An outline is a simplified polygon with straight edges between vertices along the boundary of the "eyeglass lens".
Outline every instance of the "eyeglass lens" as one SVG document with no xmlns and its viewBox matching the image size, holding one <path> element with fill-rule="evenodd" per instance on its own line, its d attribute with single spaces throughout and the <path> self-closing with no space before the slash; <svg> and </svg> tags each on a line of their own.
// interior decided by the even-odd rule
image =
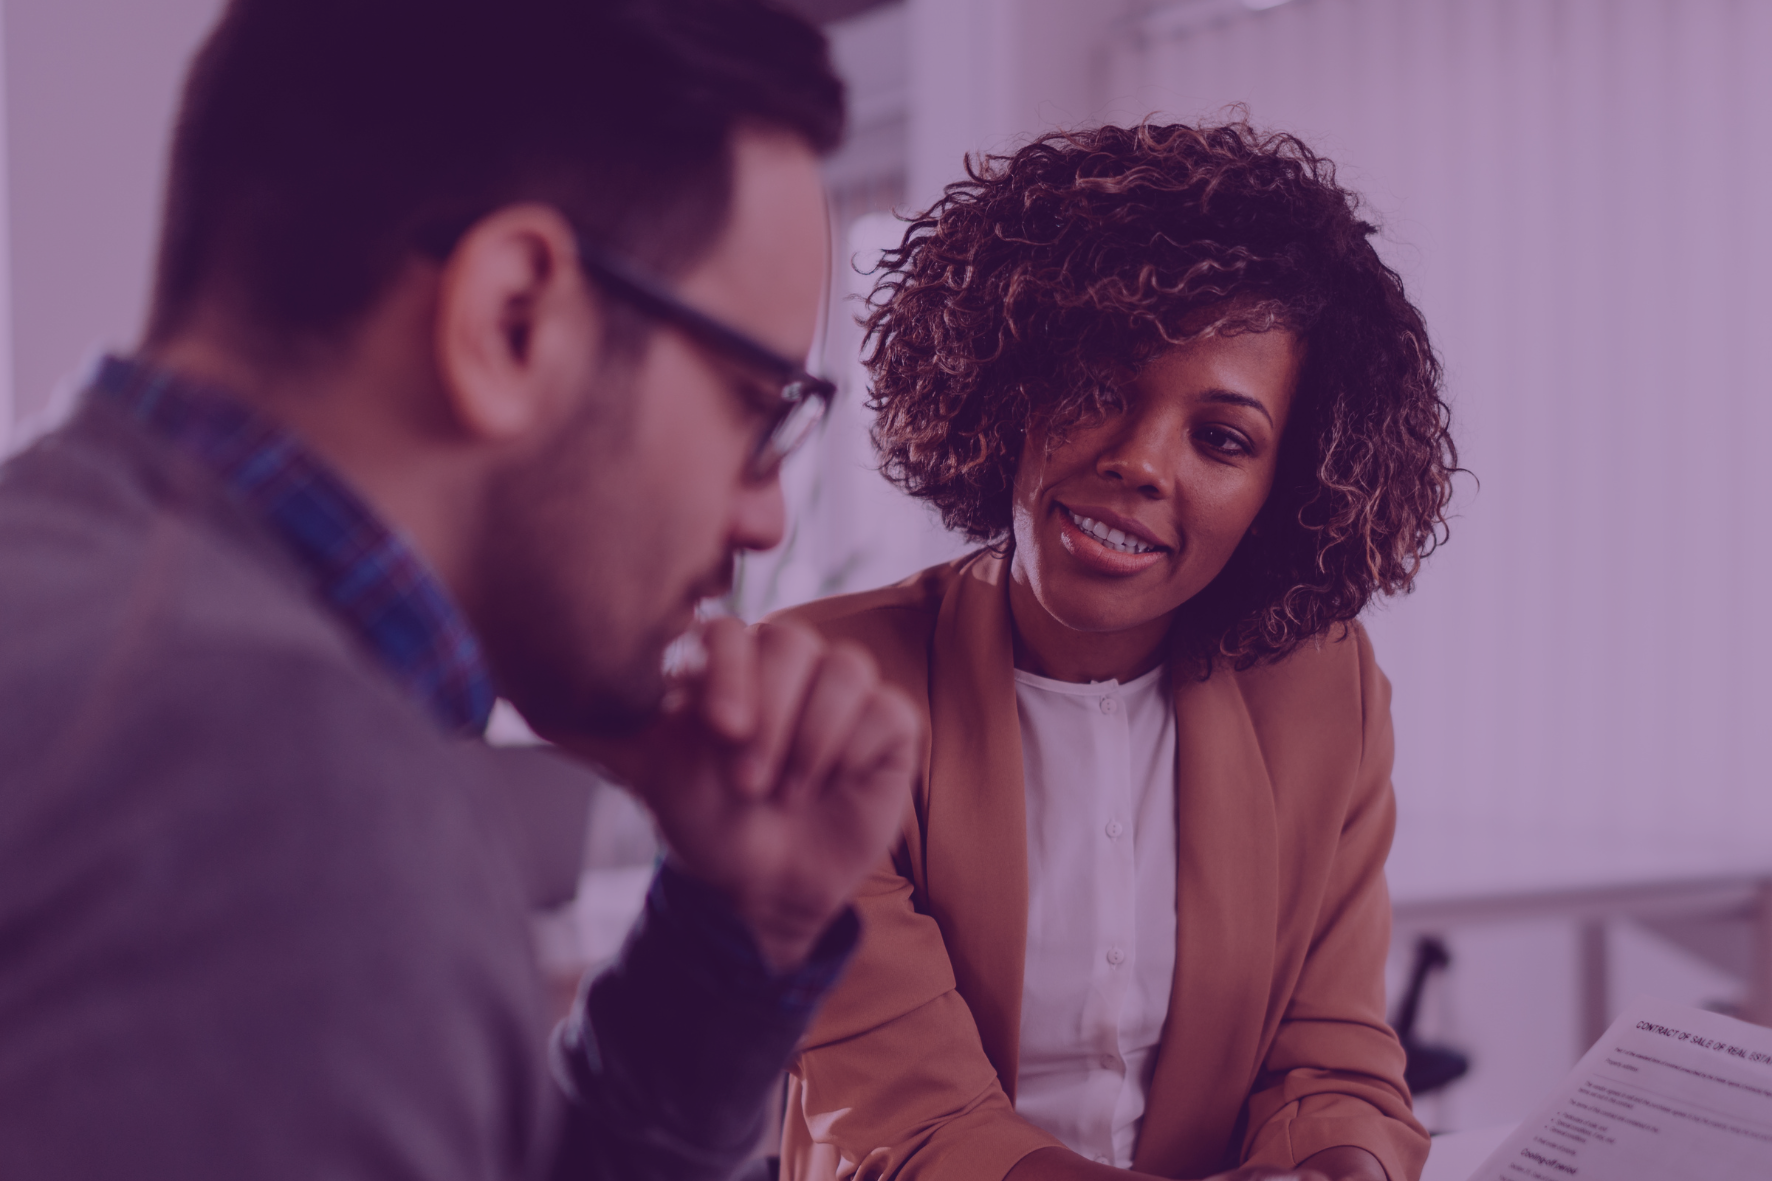
<svg viewBox="0 0 1772 1181">
<path fill-rule="evenodd" d="M 761 442 L 753 467 L 760 476 L 773 471 L 809 437 L 822 420 L 827 409 L 827 398 L 820 392 L 808 387 L 806 382 L 789 384 L 783 391 L 783 399 L 790 403 Z"/>
</svg>

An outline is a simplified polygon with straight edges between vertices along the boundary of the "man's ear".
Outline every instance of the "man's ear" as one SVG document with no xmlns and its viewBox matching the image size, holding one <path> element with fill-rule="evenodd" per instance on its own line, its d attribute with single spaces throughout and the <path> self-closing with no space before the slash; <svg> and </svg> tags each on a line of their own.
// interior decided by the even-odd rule
<svg viewBox="0 0 1772 1181">
<path fill-rule="evenodd" d="M 556 209 L 539 203 L 506 206 L 480 220 L 461 238 L 445 264 L 439 283 L 435 340 L 439 373 L 459 424 L 468 434 L 489 441 L 511 441 L 550 430 L 568 416 L 599 360 L 602 322 L 580 270 L 575 239 L 569 224 Z"/>
</svg>

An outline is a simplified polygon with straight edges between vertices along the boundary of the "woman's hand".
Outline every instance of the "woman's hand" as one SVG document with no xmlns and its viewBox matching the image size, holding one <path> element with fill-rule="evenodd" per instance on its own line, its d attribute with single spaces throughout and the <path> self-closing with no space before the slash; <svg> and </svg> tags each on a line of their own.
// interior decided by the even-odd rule
<svg viewBox="0 0 1772 1181">
<path fill-rule="evenodd" d="M 1291 1169 L 1277 1169 L 1266 1166 L 1249 1166 L 1217 1175 L 1206 1181 L 1330 1181 L 1388 1181 L 1387 1174 L 1376 1157 L 1366 1150 L 1350 1146 L 1342 1146 L 1319 1152 Z"/>
<path fill-rule="evenodd" d="M 1247 1166 L 1212 1176 L 1204 1181 L 1388 1181 L 1387 1174 L 1375 1156 L 1363 1149 L 1346 1146 L 1325 1150 L 1290 1169 L 1256 1165 Z M 1066 1149 L 1048 1148 L 1035 1151 L 1022 1159 L 1007 1176 L 1006 1181 L 1110 1181 L 1115 1178 L 1147 1175 L 1091 1162 Z"/>
</svg>

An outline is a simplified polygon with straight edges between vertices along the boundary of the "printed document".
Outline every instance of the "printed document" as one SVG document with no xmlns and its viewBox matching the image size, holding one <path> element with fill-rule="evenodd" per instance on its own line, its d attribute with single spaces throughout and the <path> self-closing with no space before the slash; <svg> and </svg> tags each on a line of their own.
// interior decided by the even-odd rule
<svg viewBox="0 0 1772 1181">
<path fill-rule="evenodd" d="M 1646 999 L 1635 1001 L 1580 1062 L 1553 1099 L 1531 1117 L 1472 1175 L 1470 1181 L 1667 1181 L 1674 1178 L 1702 1178 L 1706 1181 L 1765 1181 L 1772 1176 L 1772 1031 L 1710 1012 Z"/>
</svg>

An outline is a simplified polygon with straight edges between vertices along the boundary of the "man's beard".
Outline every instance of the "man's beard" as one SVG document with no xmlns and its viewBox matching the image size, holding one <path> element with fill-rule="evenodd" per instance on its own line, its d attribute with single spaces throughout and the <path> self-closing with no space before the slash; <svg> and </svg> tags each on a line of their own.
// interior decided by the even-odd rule
<svg viewBox="0 0 1772 1181">
<path fill-rule="evenodd" d="M 656 621 L 640 635 L 614 627 L 608 618 L 586 619 L 571 589 L 557 584 L 546 569 L 535 569 L 520 599 L 484 622 L 497 685 L 539 735 L 559 742 L 574 738 L 620 738 L 639 733 L 657 719 L 671 683 L 665 664 L 666 650 L 686 633 L 673 621 Z M 687 597 L 701 601 L 729 593 L 735 560 L 729 554 L 692 586 Z"/>
<path fill-rule="evenodd" d="M 642 732 L 658 718 L 667 687 L 662 671 L 662 651 L 658 660 L 639 667 L 617 684 L 601 683 L 559 686 L 559 691 L 523 694 L 527 700 L 515 703 L 534 732 L 551 741 L 564 742 L 574 738 L 625 738 Z"/>
<path fill-rule="evenodd" d="M 620 486 L 629 430 L 623 381 L 614 373 L 600 403 L 591 404 L 540 453 L 507 470 L 491 492 L 487 531 L 480 548 L 482 576 L 473 622 L 482 634 L 498 688 L 543 738 L 620 738 L 644 729 L 658 717 L 669 685 L 663 665 L 666 648 L 681 635 L 684 607 L 731 591 L 736 555 L 724 553 L 690 584 L 620 587 L 620 580 L 640 577 L 622 566 L 620 546 L 608 548 L 603 567 L 595 566 L 595 550 L 608 540 L 583 524 L 587 506 L 608 506 L 607 489 Z M 583 547 L 585 556 L 563 552 L 562 545 Z"/>
<path fill-rule="evenodd" d="M 673 637 L 657 634 L 641 637 L 589 634 L 562 625 L 571 617 L 534 600 L 517 610 L 496 612 L 484 625 L 497 688 L 515 706 L 536 733 L 555 742 L 577 737 L 598 738 L 625 737 L 641 731 L 657 717 L 667 689 L 663 668 L 663 651 Z"/>
</svg>

